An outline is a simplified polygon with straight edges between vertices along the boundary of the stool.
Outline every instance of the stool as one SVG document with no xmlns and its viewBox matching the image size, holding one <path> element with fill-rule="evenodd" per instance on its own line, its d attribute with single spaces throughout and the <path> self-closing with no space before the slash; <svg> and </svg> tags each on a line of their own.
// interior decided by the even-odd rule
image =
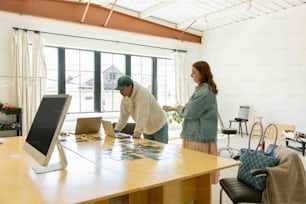
<svg viewBox="0 0 306 204">
<path fill-rule="evenodd" d="M 221 131 L 222 134 L 226 134 L 227 136 L 227 146 L 223 148 L 220 148 L 218 152 L 218 154 L 219 156 L 221 152 L 225 150 L 229 152 L 230 153 L 230 157 L 234 156 L 233 155 L 233 152 L 236 151 L 237 151 L 239 154 L 240 150 L 230 147 L 230 135 L 233 134 L 237 134 L 237 130 L 232 128 L 222 128 Z"/>
<path fill-rule="evenodd" d="M 254 126 L 253 133 L 252 135 L 249 136 L 261 136 L 261 134 L 263 130 L 258 126 L 256 126 L 255 128 Z M 252 127 L 254 123 L 258 122 L 262 124 L 262 118 L 264 117 L 258 116 L 254 116 L 253 118 L 252 125 Z"/>
</svg>

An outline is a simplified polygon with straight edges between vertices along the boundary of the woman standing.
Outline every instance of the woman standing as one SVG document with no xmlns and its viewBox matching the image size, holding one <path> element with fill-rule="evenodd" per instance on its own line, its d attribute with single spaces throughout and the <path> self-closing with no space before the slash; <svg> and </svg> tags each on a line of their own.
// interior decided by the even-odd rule
<svg viewBox="0 0 306 204">
<path fill-rule="evenodd" d="M 204 61 L 198 61 L 193 64 L 191 76 L 197 85 L 194 92 L 187 103 L 183 106 L 175 107 L 167 106 L 163 106 L 163 110 L 167 112 L 170 111 L 175 111 L 179 113 L 184 119 L 182 128 L 181 137 L 183 140 L 181 147 L 214 155 L 218 155 L 217 142 L 218 109 L 217 106 L 216 95 L 218 92 L 217 86 L 214 80 L 208 63 Z M 211 183 L 216 184 L 219 178 L 219 172 L 214 172 L 211 176 Z"/>
</svg>

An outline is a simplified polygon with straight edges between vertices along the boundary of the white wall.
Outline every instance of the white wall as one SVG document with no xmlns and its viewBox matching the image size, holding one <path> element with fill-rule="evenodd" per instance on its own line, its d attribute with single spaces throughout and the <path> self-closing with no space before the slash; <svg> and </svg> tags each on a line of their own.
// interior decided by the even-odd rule
<svg viewBox="0 0 306 204">
<path fill-rule="evenodd" d="M 250 120 L 255 116 L 262 116 L 265 124 L 270 122 L 295 125 L 297 130 L 306 132 L 306 5 L 304 5 L 253 19 L 206 32 L 203 38 L 203 46 L 202 50 L 203 58 L 210 63 L 215 78 L 220 91 L 218 96 L 219 108 L 221 116 L 227 127 L 228 120 L 234 118 L 238 113 L 238 109 L 239 105 L 250 105 Z"/>
<path fill-rule="evenodd" d="M 191 67 L 192 62 L 199 60 L 201 47 L 201 44 L 184 42 L 177 40 L 163 38 L 126 32 L 79 24 L 77 23 L 71 23 L 43 18 L 14 14 L 15 13 L 0 12 L 0 60 L 1 64 L 0 68 L 0 86 L 1 90 L 0 99 L 1 102 L 10 102 L 12 98 L 11 91 L 12 86 L 11 82 L 1 76 L 11 76 L 11 63 L 10 46 L 13 27 L 23 28 L 31 30 L 37 30 L 52 33 L 58 33 L 68 35 L 79 36 L 93 38 L 91 39 L 76 38 L 42 33 L 44 39 L 46 44 L 68 46 L 66 47 L 71 47 L 104 51 L 109 51 L 121 53 L 126 53 L 139 54 L 151 56 L 172 56 L 173 51 L 165 49 L 161 49 L 139 46 L 135 46 L 127 44 L 115 42 L 113 41 L 121 41 L 158 47 L 182 50 L 187 50 Z M 106 39 L 112 41 L 112 42 L 103 41 L 92 39 Z"/>
</svg>

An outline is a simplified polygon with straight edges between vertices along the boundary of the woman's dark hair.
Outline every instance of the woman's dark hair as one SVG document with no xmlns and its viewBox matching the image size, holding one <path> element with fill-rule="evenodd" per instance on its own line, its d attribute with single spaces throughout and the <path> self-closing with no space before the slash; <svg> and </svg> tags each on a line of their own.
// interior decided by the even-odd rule
<svg viewBox="0 0 306 204">
<path fill-rule="evenodd" d="M 217 86 L 214 80 L 213 79 L 213 73 L 212 75 L 210 67 L 208 63 L 204 61 L 197 61 L 199 62 L 195 62 L 192 66 L 196 68 L 198 70 L 202 77 L 201 79 L 201 83 L 199 84 L 206 83 L 210 85 L 210 86 L 213 90 L 216 95 L 218 92 Z"/>
</svg>

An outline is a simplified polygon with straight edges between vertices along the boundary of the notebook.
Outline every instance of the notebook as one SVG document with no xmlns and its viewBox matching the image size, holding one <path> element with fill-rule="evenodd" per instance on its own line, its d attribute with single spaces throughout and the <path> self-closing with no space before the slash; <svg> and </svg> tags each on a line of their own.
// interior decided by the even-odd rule
<svg viewBox="0 0 306 204">
<path fill-rule="evenodd" d="M 105 135 L 110 136 L 121 139 L 124 138 L 130 138 L 132 135 L 124 133 L 118 132 L 119 133 L 115 133 L 114 129 L 111 122 L 110 121 L 102 120 L 102 124 L 104 129 Z"/>
<path fill-rule="evenodd" d="M 102 117 L 91 117 L 89 118 L 78 118 L 76 123 L 75 132 L 76 136 L 78 134 L 82 134 L 99 133 L 100 131 Z"/>
</svg>

